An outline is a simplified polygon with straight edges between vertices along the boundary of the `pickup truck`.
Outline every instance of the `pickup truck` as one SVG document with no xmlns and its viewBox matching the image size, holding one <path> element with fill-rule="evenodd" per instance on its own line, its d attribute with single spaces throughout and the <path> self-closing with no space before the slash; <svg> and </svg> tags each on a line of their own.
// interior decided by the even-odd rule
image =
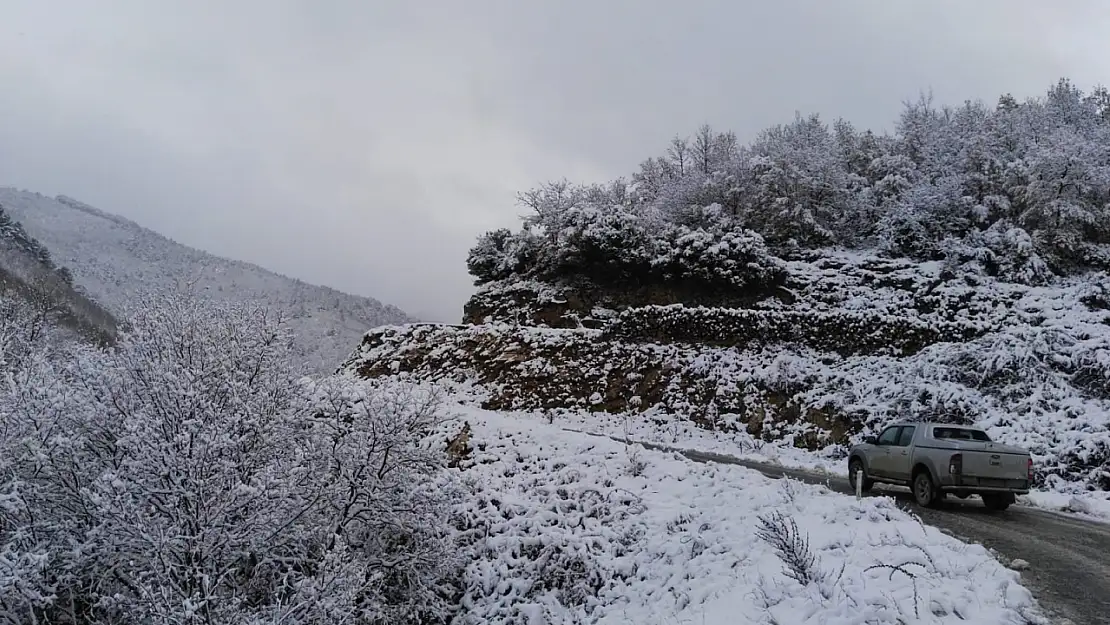
<svg viewBox="0 0 1110 625">
<path fill-rule="evenodd" d="M 995 442 L 981 429 L 959 425 L 924 422 L 901 422 L 887 426 L 879 434 L 850 449 L 848 459 L 849 480 L 854 489 L 868 491 L 878 482 L 910 487 L 918 504 L 922 506 L 934 506 L 949 493 L 964 499 L 973 494 L 981 496 L 985 507 L 991 510 L 1004 510 L 1015 501 L 1015 495 L 1028 493 L 1034 477 L 1033 463 L 1028 450 Z"/>
</svg>

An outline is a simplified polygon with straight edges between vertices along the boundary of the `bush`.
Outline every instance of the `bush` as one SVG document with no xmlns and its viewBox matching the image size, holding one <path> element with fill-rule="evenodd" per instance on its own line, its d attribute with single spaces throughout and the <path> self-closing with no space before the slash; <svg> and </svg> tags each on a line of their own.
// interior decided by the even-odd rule
<svg viewBox="0 0 1110 625">
<path fill-rule="evenodd" d="M 417 445 L 440 415 L 435 397 L 346 378 L 311 383 L 290 364 L 291 337 L 280 320 L 261 311 L 238 308 L 211 310 L 187 298 L 169 297 L 134 317 L 131 330 L 111 351 L 75 353 L 67 360 L 36 358 L 0 397 L 0 504 L 6 512 L 0 531 L 0 622 L 50 621 L 100 623 L 286 622 L 291 623 L 436 623 L 448 620 L 456 563 L 447 540 L 446 511 L 454 491 L 437 484 L 445 458 Z"/>
<path fill-rule="evenodd" d="M 718 233 L 678 226 L 667 230 L 667 234 L 660 239 L 651 264 L 666 280 L 699 282 L 707 286 L 730 288 L 763 287 L 780 282 L 785 275 L 785 264 L 769 252 L 762 237 L 757 233 L 747 230 Z"/>
<path fill-rule="evenodd" d="M 552 278 L 585 278 L 599 284 L 613 284 L 628 279 L 644 279 L 651 255 L 653 239 L 638 214 L 623 209 L 588 205 L 567 210 L 558 222 L 558 231 L 551 232 L 555 246 L 549 250 L 547 255 L 539 257 L 541 264 L 537 269 Z"/>
<path fill-rule="evenodd" d="M 508 278 L 519 273 L 524 273 L 535 263 L 536 241 L 529 233 L 525 232 L 515 235 L 507 229 L 502 228 L 481 235 L 476 245 L 469 252 L 467 260 L 468 271 L 479 285 L 494 281 Z"/>
<path fill-rule="evenodd" d="M 961 263 L 974 263 L 980 266 L 987 275 L 1009 282 L 1030 285 L 1044 285 L 1056 276 L 1038 253 L 1033 239 L 1026 231 L 1004 220 L 995 223 L 985 231 L 973 233 L 962 241 L 948 241 L 944 247 L 950 261 Z"/>
<path fill-rule="evenodd" d="M 536 235 L 527 230 L 513 235 L 503 229 L 483 234 L 468 256 L 468 269 L 479 285 L 516 276 L 558 284 L 605 286 L 691 284 L 710 289 L 736 289 L 759 288 L 781 283 L 785 275 L 785 264 L 769 251 L 760 235 L 750 230 L 712 231 L 684 226 L 669 226 L 661 230 L 654 229 L 640 216 L 625 210 L 586 207 L 570 209 L 545 235 Z"/>
</svg>

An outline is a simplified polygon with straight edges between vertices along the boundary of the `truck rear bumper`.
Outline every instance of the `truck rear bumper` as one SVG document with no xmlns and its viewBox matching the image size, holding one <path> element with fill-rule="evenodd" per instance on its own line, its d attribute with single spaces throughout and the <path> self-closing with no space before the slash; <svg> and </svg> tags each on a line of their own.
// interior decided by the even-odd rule
<svg viewBox="0 0 1110 625">
<path fill-rule="evenodd" d="M 986 492 L 1012 492 L 1024 494 L 1029 491 L 1030 482 L 1026 479 L 1000 478 L 959 475 L 950 475 L 940 479 L 942 490 L 957 490 L 971 492 L 981 491 Z"/>
<path fill-rule="evenodd" d="M 1017 495 L 1025 495 L 1029 493 L 1029 488 L 1023 488 L 998 487 L 984 486 L 959 485 L 941 485 L 939 489 L 943 492 L 960 492 L 972 494 L 991 493 L 1011 493 Z"/>
</svg>

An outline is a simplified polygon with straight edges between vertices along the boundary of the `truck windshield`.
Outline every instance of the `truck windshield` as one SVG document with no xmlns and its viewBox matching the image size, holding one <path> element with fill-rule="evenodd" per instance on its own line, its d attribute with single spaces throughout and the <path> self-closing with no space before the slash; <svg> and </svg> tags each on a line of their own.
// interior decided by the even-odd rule
<svg viewBox="0 0 1110 625">
<path fill-rule="evenodd" d="M 991 440 L 987 434 L 981 430 L 953 427 L 935 427 L 933 430 L 933 436 L 937 439 L 947 439 L 968 440 L 990 442 Z"/>
</svg>

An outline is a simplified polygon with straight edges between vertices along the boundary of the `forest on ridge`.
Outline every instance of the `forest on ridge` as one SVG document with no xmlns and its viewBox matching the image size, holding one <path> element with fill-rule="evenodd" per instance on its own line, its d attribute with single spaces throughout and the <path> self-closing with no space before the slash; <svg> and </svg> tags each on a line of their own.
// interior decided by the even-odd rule
<svg viewBox="0 0 1110 625">
<path fill-rule="evenodd" d="M 1087 94 L 1063 78 L 1041 97 L 1020 102 L 1006 94 L 993 106 L 971 100 L 959 106 L 937 106 L 928 95 L 906 103 L 892 134 L 877 134 L 838 120 L 829 125 L 817 115 L 797 116 L 793 121 L 766 129 L 745 147 L 732 132 L 718 132 L 705 125 L 691 138 L 674 138 L 664 155 L 646 159 L 632 176 L 601 184 L 548 183 L 520 195 L 521 203 L 530 209 L 519 231 L 500 229 L 481 235 L 467 262 L 478 285 L 514 276 L 569 283 L 581 280 L 598 285 L 634 282 L 695 281 L 712 288 L 772 282 L 777 274 L 775 257 L 787 258 L 821 247 L 869 248 L 894 256 L 972 264 L 1001 280 L 1040 285 L 1054 276 L 1110 267 L 1110 94 L 1102 86 Z"/>
</svg>

